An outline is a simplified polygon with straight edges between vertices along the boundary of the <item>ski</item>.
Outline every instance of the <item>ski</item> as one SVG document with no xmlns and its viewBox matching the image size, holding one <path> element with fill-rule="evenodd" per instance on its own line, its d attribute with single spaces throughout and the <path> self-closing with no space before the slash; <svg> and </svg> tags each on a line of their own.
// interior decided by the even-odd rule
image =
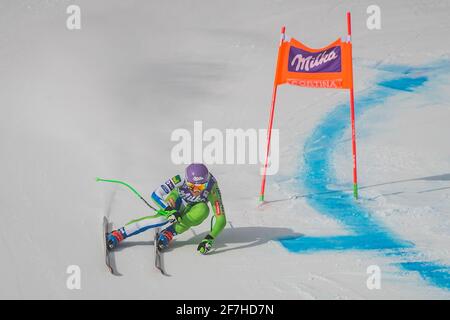
<svg viewBox="0 0 450 320">
<path fill-rule="evenodd" d="M 161 273 L 162 274 L 166 276 L 170 276 L 165 272 L 164 268 L 163 263 L 163 256 L 161 251 L 158 247 L 158 243 L 159 233 L 161 229 L 162 228 L 157 227 L 156 229 L 155 227 L 154 244 L 154 248 L 155 264 L 155 268 L 159 270 Z"/>
<path fill-rule="evenodd" d="M 105 215 L 103 218 L 103 240 L 105 259 L 105 263 L 108 271 L 113 275 L 120 276 L 115 267 L 115 263 L 114 258 L 112 253 L 108 248 L 106 240 L 106 237 L 109 232 L 111 232 L 111 225 L 108 219 Z"/>
</svg>

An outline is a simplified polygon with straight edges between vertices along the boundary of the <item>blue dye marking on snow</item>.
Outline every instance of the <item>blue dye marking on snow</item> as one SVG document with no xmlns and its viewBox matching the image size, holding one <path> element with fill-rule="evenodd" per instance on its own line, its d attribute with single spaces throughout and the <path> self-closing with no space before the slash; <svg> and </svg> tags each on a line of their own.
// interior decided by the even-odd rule
<svg viewBox="0 0 450 320">
<path fill-rule="evenodd" d="M 416 87 L 419 87 L 423 85 L 423 83 L 427 81 L 427 77 L 422 76 L 420 77 L 414 78 L 408 77 L 404 77 L 387 81 L 378 82 L 380 86 L 382 86 L 393 89 L 406 91 L 411 92 L 413 92 Z"/>
<path fill-rule="evenodd" d="M 341 223 L 350 234 L 341 236 L 321 237 L 308 237 L 286 238 L 280 239 L 281 244 L 290 251 L 298 253 L 314 252 L 326 250 L 376 250 L 389 257 L 396 257 L 407 261 L 398 264 L 405 270 L 418 272 L 428 282 L 441 288 L 450 289 L 450 267 L 430 262 L 422 262 L 415 259 L 419 254 L 414 248 L 414 244 L 401 239 L 374 217 L 369 210 L 354 200 L 352 193 L 331 189 L 329 185 L 337 182 L 331 162 L 333 153 L 337 144 L 342 138 L 348 126 L 349 112 L 348 104 L 341 104 L 331 111 L 313 132 L 306 142 L 303 150 L 304 164 L 300 177 L 301 183 L 305 186 L 309 194 L 307 200 L 311 206 L 323 214 Z M 358 99 L 356 103 L 358 113 L 385 103 L 386 99 L 400 92 L 411 92 L 425 84 L 428 78 L 422 74 L 433 68 L 417 68 L 385 65 L 383 70 L 393 72 L 397 78 L 379 81 L 374 90 Z"/>
<path fill-rule="evenodd" d="M 413 261 L 415 262 L 407 262 L 401 263 L 402 268 L 408 271 L 415 271 L 419 272 L 422 277 L 431 283 L 439 287 L 443 288 L 450 289 L 450 267 L 428 262 L 420 262 Z"/>
</svg>

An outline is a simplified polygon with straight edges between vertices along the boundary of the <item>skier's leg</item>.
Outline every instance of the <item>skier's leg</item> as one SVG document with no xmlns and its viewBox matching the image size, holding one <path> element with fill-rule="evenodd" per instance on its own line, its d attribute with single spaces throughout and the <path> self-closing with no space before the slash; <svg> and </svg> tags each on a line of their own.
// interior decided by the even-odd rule
<svg viewBox="0 0 450 320">
<path fill-rule="evenodd" d="M 156 217 L 149 216 L 145 217 L 133 220 L 128 223 L 123 227 L 113 231 L 107 236 L 108 247 L 111 249 L 116 247 L 120 242 L 129 237 L 136 235 L 149 229 L 162 226 L 166 224 L 168 221 L 161 217 Z"/>
<path fill-rule="evenodd" d="M 200 225 L 209 215 L 209 206 L 205 203 L 198 203 L 187 209 L 185 213 L 182 217 L 174 226 L 175 231 L 177 234 L 181 234 L 190 228 L 194 226 Z"/>
<path fill-rule="evenodd" d="M 166 248 L 175 235 L 180 234 L 192 227 L 200 224 L 208 217 L 209 213 L 209 206 L 205 203 L 199 203 L 187 208 L 183 216 L 176 223 L 171 225 L 161 232 L 158 241 L 158 245 L 160 249 Z"/>
<path fill-rule="evenodd" d="M 133 220 L 126 224 L 123 228 L 119 229 L 121 231 L 126 234 L 125 238 L 127 238 L 136 235 L 145 231 L 151 228 L 153 228 L 164 225 L 168 221 L 163 217 L 159 217 L 155 218 L 151 216 L 149 217 L 144 217 L 134 220 Z"/>
<path fill-rule="evenodd" d="M 143 217 L 129 222 L 123 227 L 108 234 L 107 239 L 108 245 L 111 249 L 117 247 L 120 242 L 127 238 L 138 234 L 148 230 L 149 229 L 164 225 L 166 221 L 165 218 L 159 217 L 160 218 L 147 217 Z M 177 210 L 184 210 L 181 199 L 177 191 L 173 190 L 168 196 L 165 200 Z M 163 209 L 157 199 L 152 196 L 152 197 L 156 204 L 160 209 Z"/>
</svg>

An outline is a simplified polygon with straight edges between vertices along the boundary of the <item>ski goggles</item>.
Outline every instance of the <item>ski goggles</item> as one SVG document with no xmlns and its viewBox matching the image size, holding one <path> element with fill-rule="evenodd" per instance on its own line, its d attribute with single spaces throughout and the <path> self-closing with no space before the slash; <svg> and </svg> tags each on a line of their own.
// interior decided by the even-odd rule
<svg viewBox="0 0 450 320">
<path fill-rule="evenodd" d="M 186 186 L 187 184 L 188 188 L 194 191 L 202 191 L 206 189 L 208 185 L 208 182 L 201 184 L 197 184 L 189 182 L 186 181 Z"/>
</svg>

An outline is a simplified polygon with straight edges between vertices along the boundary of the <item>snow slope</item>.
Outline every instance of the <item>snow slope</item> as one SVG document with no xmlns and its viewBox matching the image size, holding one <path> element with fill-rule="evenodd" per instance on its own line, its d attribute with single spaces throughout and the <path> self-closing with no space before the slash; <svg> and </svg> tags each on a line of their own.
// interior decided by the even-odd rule
<svg viewBox="0 0 450 320">
<path fill-rule="evenodd" d="M 22 1 L 5 0 L 0 3 L 0 139 L 2 184 L 0 195 L 0 298 L 99 298 L 196 299 L 215 298 L 330 299 L 450 299 L 448 278 L 450 221 L 450 151 L 448 144 L 450 111 L 448 87 L 449 45 L 445 40 L 450 28 L 448 1 L 377 1 L 382 11 L 382 30 L 370 31 L 365 26 L 369 1 L 330 2 L 268 1 L 87 1 Z M 258 165 L 211 165 L 212 172 L 219 179 L 229 223 L 210 256 L 198 256 L 194 250 L 208 230 L 208 223 L 182 235 L 165 255 L 168 279 L 153 270 L 151 232 L 129 240 L 115 255 L 121 278 L 106 274 L 101 253 L 101 221 L 105 213 L 118 225 L 148 213 L 146 207 L 124 188 L 94 182 L 96 176 L 126 180 L 148 197 L 157 184 L 185 168 L 171 163 L 171 132 L 179 127 L 193 131 L 193 121 L 202 119 L 204 128 L 266 128 L 280 26 L 286 25 L 288 34 L 315 48 L 324 46 L 346 32 L 345 11 L 352 11 L 357 109 L 357 130 L 361 200 L 350 206 L 365 213 L 362 224 L 351 227 L 343 214 L 326 206 L 332 198 L 348 199 L 351 186 L 350 137 L 346 122 L 332 134 L 337 143 L 326 150 L 328 168 L 311 167 L 310 147 L 315 146 L 314 137 L 333 115 L 344 116 L 347 93 L 330 90 L 310 90 L 284 86 L 280 88 L 275 126 L 280 130 L 280 173 L 268 179 L 266 206 L 256 207 L 260 180 Z M 363 244 L 331 246 L 321 250 L 304 240 L 353 236 L 368 226 L 382 227 L 387 238 L 395 240 L 394 252 L 383 246 L 362 249 Z M 78 4 L 82 11 L 82 30 L 70 31 L 65 28 L 68 4 Z M 82 273 L 82 290 L 67 290 L 67 266 L 79 265 Z M 368 290 L 366 268 L 378 264 L 382 272 L 381 290 Z M 426 81 L 410 90 L 391 88 L 393 79 L 426 77 Z M 331 178 L 326 184 L 312 184 L 311 176 L 320 175 L 320 170 L 328 170 Z M 439 282 L 427 276 L 430 265 L 441 268 Z M 286 245 L 286 239 L 295 240 L 305 251 Z M 379 94 L 379 100 L 367 104 L 369 98 Z M 316 195 L 325 190 L 330 196 Z"/>
</svg>

